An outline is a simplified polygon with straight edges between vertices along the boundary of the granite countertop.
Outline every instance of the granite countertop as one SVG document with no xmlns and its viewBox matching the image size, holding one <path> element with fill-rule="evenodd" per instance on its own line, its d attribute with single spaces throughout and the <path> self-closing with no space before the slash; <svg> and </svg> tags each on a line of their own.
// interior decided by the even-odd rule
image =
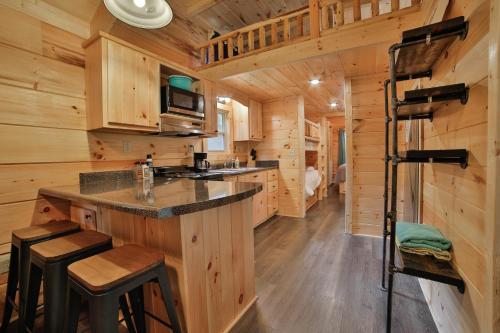
<svg viewBox="0 0 500 333">
<path fill-rule="evenodd" d="M 82 201 L 105 206 L 119 210 L 156 218 L 162 218 L 191 213 L 225 205 L 245 199 L 254 195 L 262 190 L 262 185 L 258 183 L 249 183 L 182 179 L 166 180 L 155 180 L 154 185 L 147 180 L 112 180 L 86 184 L 40 188 L 40 194 L 73 201 Z"/>
</svg>

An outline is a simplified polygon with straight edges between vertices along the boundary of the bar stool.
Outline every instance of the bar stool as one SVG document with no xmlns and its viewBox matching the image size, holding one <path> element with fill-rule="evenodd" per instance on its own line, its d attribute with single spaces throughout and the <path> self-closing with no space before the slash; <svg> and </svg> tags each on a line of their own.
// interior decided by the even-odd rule
<svg viewBox="0 0 500 333">
<path fill-rule="evenodd" d="M 76 232 L 80 230 L 79 224 L 68 221 L 52 221 L 52 222 L 20 229 L 13 231 L 12 236 L 11 252 L 6 295 L 5 299 L 2 323 L 0 332 L 5 333 L 7 331 L 15 304 L 17 290 L 19 290 L 19 302 L 18 309 L 19 317 L 18 321 L 23 322 L 24 309 L 26 297 L 29 265 L 30 246 L 39 243 Z"/>
<path fill-rule="evenodd" d="M 120 297 L 128 293 L 132 303 L 133 315 L 138 333 L 146 332 L 143 300 L 141 296 L 143 292 L 143 285 L 151 281 L 158 282 L 170 321 L 170 326 L 174 333 L 181 333 L 179 324 L 167 276 L 163 253 L 137 245 L 131 244 L 116 248 L 74 263 L 68 266 L 69 286 L 67 309 L 65 332 L 70 333 L 76 333 L 80 304 L 82 298 L 89 301 L 90 325 L 93 333 L 118 333 L 118 301 Z"/>
<path fill-rule="evenodd" d="M 65 307 L 67 287 L 67 266 L 74 262 L 108 250 L 112 248 L 112 239 L 110 236 L 94 231 L 87 230 L 76 233 L 34 245 L 31 247 L 30 258 L 30 268 L 28 288 L 25 313 L 25 326 L 21 329 L 32 331 L 34 323 L 41 282 L 43 275 L 44 313 L 44 328 L 45 332 L 56 333 L 62 332 L 64 323 L 61 315 L 65 313 Z"/>
</svg>

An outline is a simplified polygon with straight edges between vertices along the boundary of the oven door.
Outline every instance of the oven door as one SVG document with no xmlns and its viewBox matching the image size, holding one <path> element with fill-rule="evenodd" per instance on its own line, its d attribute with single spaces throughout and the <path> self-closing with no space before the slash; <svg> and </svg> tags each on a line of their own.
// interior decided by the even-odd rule
<svg viewBox="0 0 500 333">
<path fill-rule="evenodd" d="M 205 119 L 204 106 L 204 99 L 203 95 L 170 86 L 167 86 L 162 94 L 162 113 L 172 113 L 190 117 L 195 117 L 201 119 Z"/>
</svg>

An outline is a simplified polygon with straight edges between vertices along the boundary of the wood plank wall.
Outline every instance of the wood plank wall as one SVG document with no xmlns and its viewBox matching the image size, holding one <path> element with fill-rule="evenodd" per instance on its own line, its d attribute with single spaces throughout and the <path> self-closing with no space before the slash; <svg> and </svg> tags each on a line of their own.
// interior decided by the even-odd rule
<svg viewBox="0 0 500 333">
<path fill-rule="evenodd" d="M 339 129 L 345 128 L 345 117 L 333 117 L 329 119 L 330 125 L 330 151 L 331 161 L 330 159 L 331 167 L 331 171 L 332 173 L 331 177 L 332 183 L 337 172 L 338 166 L 338 160 L 339 156 L 338 152 L 339 146 Z"/>
<path fill-rule="evenodd" d="M 435 225 L 453 242 L 453 261 L 466 283 L 466 291 L 464 295 L 459 294 L 456 289 L 437 283 L 421 280 L 421 285 L 440 332 L 492 332 L 492 319 L 488 315 L 493 297 L 500 296 L 488 287 L 492 283 L 490 274 L 494 263 L 490 256 L 492 245 L 487 239 L 488 226 L 486 224 L 486 197 L 488 90 L 487 83 L 489 11 L 489 1 L 464 1 L 458 0 L 452 2 L 447 14 L 449 18 L 464 14 L 471 24 L 466 41 L 454 43 L 436 66 L 432 81 L 422 83 L 427 86 L 464 82 L 471 87 L 468 103 L 464 106 L 459 103 L 450 103 L 445 110 L 436 113 L 433 122 L 424 122 L 424 149 L 442 149 L 465 148 L 470 151 L 469 166 L 466 170 L 450 165 L 425 165 L 423 169 L 423 223 Z"/>
<path fill-rule="evenodd" d="M 385 119 L 383 84 L 388 74 L 378 74 L 369 76 L 355 77 L 351 78 L 351 99 L 352 107 L 347 107 L 345 112 L 352 112 L 351 116 L 347 115 L 346 122 L 352 122 L 346 125 L 347 142 L 353 142 L 350 151 L 352 159 L 352 186 L 346 188 L 346 195 L 350 197 L 352 207 L 351 212 L 351 229 L 353 234 L 359 234 L 377 236 L 382 235 L 383 217 L 384 159 L 384 117 Z M 404 169 L 400 168 L 398 174 L 398 187 L 400 191 L 404 191 Z M 403 146 L 403 138 L 401 134 L 404 128 L 404 123 L 399 123 L 399 146 Z M 398 211 L 403 207 L 401 198 L 398 202 Z"/>
<path fill-rule="evenodd" d="M 305 164 L 304 117 L 304 104 L 303 97 L 289 97 L 268 102 L 263 104 L 263 126 L 264 140 L 255 146 L 258 160 L 279 160 L 280 165 L 279 186 L 279 208 L 278 215 L 298 217 L 303 217 L 305 213 L 304 186 Z"/>
</svg>

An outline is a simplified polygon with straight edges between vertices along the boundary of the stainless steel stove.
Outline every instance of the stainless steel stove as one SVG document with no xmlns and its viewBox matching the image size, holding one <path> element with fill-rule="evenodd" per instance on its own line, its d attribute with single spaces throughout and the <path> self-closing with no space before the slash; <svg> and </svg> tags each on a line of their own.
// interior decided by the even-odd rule
<svg viewBox="0 0 500 333">
<path fill-rule="evenodd" d="M 216 172 L 196 172 L 192 169 L 186 166 L 181 166 L 177 167 L 153 167 L 155 178 L 159 177 L 172 179 L 185 178 L 196 180 L 206 180 L 223 181 L 223 174 Z"/>
</svg>

